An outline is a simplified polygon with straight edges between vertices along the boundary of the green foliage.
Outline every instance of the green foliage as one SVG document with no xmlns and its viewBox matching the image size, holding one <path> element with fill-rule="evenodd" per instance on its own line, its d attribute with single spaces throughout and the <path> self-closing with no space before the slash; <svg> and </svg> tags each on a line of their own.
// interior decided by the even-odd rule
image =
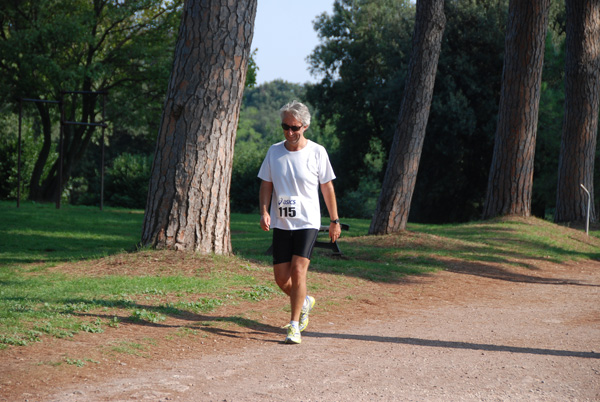
<svg viewBox="0 0 600 402">
<path fill-rule="evenodd" d="M 118 127 L 139 127 L 142 121 L 147 121 L 148 111 L 160 112 L 165 89 L 172 62 L 173 50 L 180 18 L 181 1 L 166 2 L 161 0 L 116 2 L 106 0 L 93 3 L 81 0 L 43 0 L 34 1 L 6 2 L 1 11 L 4 34 L 0 43 L 3 56 L 0 83 L 10 89 L 11 97 L 3 98 L 9 102 L 21 96 L 28 97 L 42 96 L 48 99 L 58 99 L 61 90 L 87 89 L 80 87 L 82 82 L 89 82 L 92 89 L 111 89 L 111 100 L 108 105 L 111 120 Z M 144 101 L 145 107 L 139 107 L 136 102 Z"/>
<path fill-rule="evenodd" d="M 85 332 L 92 333 L 102 333 L 105 331 L 102 327 L 103 322 L 100 318 L 96 318 L 96 319 L 93 323 L 85 322 L 81 323 L 80 326 L 81 330 Z"/>
<path fill-rule="evenodd" d="M 356 189 L 346 192 L 338 201 L 340 211 L 350 211 L 347 216 L 369 219 L 373 216 L 380 193 L 381 186 L 379 175 L 385 165 L 386 153 L 380 139 L 376 138 L 372 138 L 369 145 L 369 150 L 364 156 L 362 172 Z"/>
<path fill-rule="evenodd" d="M 245 86 L 247 88 L 252 88 L 256 86 L 257 73 L 259 69 L 256 63 L 255 59 L 258 49 L 255 49 L 250 55 L 248 63 L 246 79 Z"/>
<path fill-rule="evenodd" d="M 308 97 L 332 126 L 341 145 L 332 158 L 336 171 L 340 173 L 336 183 L 341 213 L 364 217 L 370 216 L 374 197 L 385 169 L 385 162 L 379 170 L 369 166 L 369 162 L 380 150 L 372 146 L 375 139 L 383 151 L 383 162 L 387 161 L 402 92 L 410 50 L 414 6 L 410 3 L 381 0 L 340 0 L 335 2 L 333 14 L 320 16 L 314 25 L 322 41 L 309 58 L 314 72 L 323 77 L 320 83 L 307 88 Z M 479 219 L 486 190 L 495 133 L 504 54 L 505 30 L 508 0 L 472 1 L 446 1 L 445 12 L 447 20 L 437 74 L 433 100 L 410 215 L 412 222 L 461 222 Z M 564 62 L 564 3 L 553 0 L 544 69 L 534 176 L 533 213 L 542 218 L 551 214 L 555 200 L 556 176 L 564 100 L 563 78 Z"/>
<path fill-rule="evenodd" d="M 274 293 L 277 291 L 272 287 L 264 285 L 257 285 L 252 287 L 252 289 L 248 291 L 242 291 L 241 293 L 243 298 L 248 300 L 257 301 L 267 300 L 271 298 Z"/>
<path fill-rule="evenodd" d="M 5 33 L 0 40 L 0 87 L 6 95 L 0 103 L 0 199 L 16 198 L 16 160 L 17 122 L 15 101 L 19 96 L 57 98 L 61 89 L 74 89 L 83 83 L 91 89 L 109 88 L 107 115 L 111 125 L 106 142 L 105 200 L 108 205 L 141 208 L 145 206 L 150 164 L 176 38 L 182 1 L 164 2 L 157 0 L 122 2 L 100 1 L 97 8 L 82 0 L 25 1 L 8 3 L 0 9 L 1 22 Z M 256 87 L 256 49 L 251 55 L 236 141 L 230 194 L 232 211 L 255 213 L 260 182 L 256 175 L 269 145 L 282 140 L 278 109 L 293 98 L 308 103 L 314 118 L 306 137 L 326 146 L 338 178 L 335 182 L 341 216 L 371 218 L 377 199 L 400 106 L 411 46 L 415 5 L 409 0 L 337 0 L 332 15 L 323 14 L 314 21 L 321 43 L 309 58 L 313 73 L 323 78 L 319 84 L 304 86 L 278 80 Z M 445 2 L 446 25 L 428 126 L 410 216 L 412 222 L 461 222 L 479 218 L 492 155 L 504 46 L 504 32 L 508 0 L 468 0 Z M 552 0 L 550 28 L 547 41 L 537 137 L 532 210 L 540 218 L 552 214 L 555 198 L 557 164 L 564 105 L 564 2 Z M 90 134 L 86 153 L 70 159 L 82 161 L 68 170 L 74 174 L 62 195 L 74 204 L 99 205 L 100 194 L 100 129 Z M 22 198 L 27 198 L 36 160 L 44 143 L 44 124 L 33 105 L 25 103 L 23 124 Z M 57 127 L 54 123 L 51 143 L 40 181 L 55 175 L 52 165 L 56 159 Z M 76 120 L 83 99 L 79 96 L 69 99 L 68 113 Z M 97 120 L 100 99 L 88 104 Z M 47 107 L 48 118 L 57 121 L 57 107 Z"/>
<path fill-rule="evenodd" d="M 372 217 L 375 210 L 381 187 L 380 182 L 362 177 L 356 189 L 351 191 L 347 191 L 342 197 L 339 197 L 338 208 L 341 211 L 349 211 L 348 216 L 360 218 L 369 219 Z"/>
<path fill-rule="evenodd" d="M 415 191 L 412 203 L 410 220 L 420 222 L 462 222 L 480 218 L 487 186 L 488 176 L 492 158 L 503 63 L 505 34 L 508 0 L 487 0 L 478 1 L 446 2 L 445 9 L 447 20 L 438 67 L 432 104 Z"/>
<path fill-rule="evenodd" d="M 384 0 L 340 0 L 335 2 L 333 14 L 319 16 L 314 25 L 322 41 L 309 58 L 313 73 L 323 78 L 318 84 L 306 86 L 306 97 L 317 117 L 308 135 L 327 147 L 338 178 L 335 183 L 341 215 L 369 218 L 374 211 L 400 106 L 407 65 L 411 52 L 414 6 L 411 2 Z M 428 126 L 410 216 L 412 222 L 462 222 L 479 219 L 485 196 L 496 128 L 503 62 L 508 0 L 469 1 L 445 2 L 446 25 Z M 564 98 L 563 80 L 564 60 L 564 4 L 553 0 L 544 69 L 534 176 L 533 213 L 543 218 L 551 213 L 555 200 L 556 176 Z M 245 141 L 236 150 L 232 188 L 232 206 L 235 211 L 254 212 L 259 183 L 254 176 L 268 145 L 279 140 L 276 110 L 287 98 L 277 100 L 277 91 L 285 91 L 281 82 L 274 82 L 248 91 L 241 117 L 238 142 Z"/>
<path fill-rule="evenodd" d="M 393 129 L 400 107 L 401 93 L 404 83 L 409 56 L 414 18 L 414 5 L 407 1 L 379 0 L 375 1 L 355 0 L 343 0 L 334 2 L 334 11 L 332 15 L 322 14 L 314 23 L 322 42 L 309 57 L 312 72 L 323 77 L 320 83 L 307 88 L 307 97 L 321 113 L 320 124 L 329 123 L 335 127 L 335 135 L 339 140 L 339 151 L 330 156 L 338 177 L 335 185 L 341 196 L 356 189 L 361 179 L 381 181 L 384 166 L 377 172 L 366 172 L 364 162 L 371 150 L 372 139 L 380 140 L 387 154 L 393 135 Z M 358 207 L 341 213 L 363 212 Z"/>
<path fill-rule="evenodd" d="M 18 133 L 19 123 L 18 114 L 9 113 L 4 110 L 5 113 L 0 112 L 0 199 L 17 199 L 18 168 Z M 29 192 L 29 182 L 31 178 L 37 156 L 42 148 L 42 143 L 39 123 L 37 119 L 25 115 L 22 120 L 21 135 L 21 199 L 24 200 L 28 198 Z M 53 163 L 59 157 L 54 147 L 49 153 L 48 160 Z M 42 177 L 47 177 L 50 172 L 50 165 L 46 165 L 42 173 Z"/>
<path fill-rule="evenodd" d="M 165 320 L 166 318 L 165 316 L 158 313 L 154 311 L 147 311 L 145 308 L 140 310 L 135 310 L 132 314 L 130 318 L 135 321 L 147 321 L 153 323 L 157 323 Z"/>
<path fill-rule="evenodd" d="M 470 220 L 479 216 L 479 208 L 485 192 L 494 133 L 502 63 L 507 0 L 489 0 L 482 1 L 446 2 L 445 11 L 447 21 L 439 63 L 434 95 L 411 212 L 411 221 L 449 222 Z M 349 1 L 335 1 L 333 16 L 320 16 L 315 25 L 323 42 L 310 57 L 314 71 L 325 76 L 320 83 L 308 89 L 309 98 L 332 121 L 341 140 L 340 152 L 333 157 L 335 169 L 342 173 L 338 183 L 342 200 L 361 198 L 373 191 L 374 183 L 378 186 L 385 170 L 385 163 L 378 170 L 368 166 L 368 161 L 382 153 L 385 162 L 391 145 L 410 55 L 415 6 L 409 2 L 380 0 Z M 370 212 L 369 204 L 360 203 L 357 208 L 341 211 L 366 217 Z M 378 141 L 380 148 L 373 148 L 374 139 Z"/>
<path fill-rule="evenodd" d="M 247 213 L 258 211 L 258 197 L 260 185 L 260 180 L 257 176 L 259 170 L 262 162 L 261 155 L 263 159 L 269 146 L 263 146 L 260 150 L 257 143 L 250 142 L 246 143 L 242 143 L 236 142 L 230 192 L 231 211 Z"/>
<path fill-rule="evenodd" d="M 110 97 L 106 105 L 106 116 L 111 125 L 132 135 L 145 136 L 152 142 L 160 120 L 165 89 L 172 65 L 173 51 L 180 20 L 181 0 L 171 1 L 153 0 L 118 2 L 104 0 L 95 2 L 80 0 L 49 0 L 5 2 L 0 9 L 0 21 L 3 33 L 0 39 L 0 89 L 5 95 L 0 102 L 0 107 L 10 107 L 15 112 L 17 98 L 59 99 L 63 90 L 95 91 L 108 89 Z M 99 130 L 81 126 L 70 126 L 65 132 L 65 172 L 77 174 L 78 164 L 89 144 L 99 141 Z M 100 120 L 101 100 L 94 96 L 68 95 L 65 99 L 66 120 L 91 122 Z M 54 161 L 48 159 L 48 152 L 56 141 L 50 130 L 60 118 L 56 105 L 36 104 L 35 108 L 27 108 L 26 113 L 38 112 L 42 123 L 44 152 L 37 153 L 39 169 Z M 48 176 L 44 177 L 34 172 L 31 183 L 31 197 L 38 200 L 49 200 L 57 185 L 57 166 L 53 165 Z"/>
<path fill-rule="evenodd" d="M 106 200 L 109 205 L 122 207 L 144 209 L 148 191 L 152 160 L 150 156 L 123 153 L 113 160 L 113 166 L 107 169 L 106 188 Z"/>
<path fill-rule="evenodd" d="M 3 132 L 0 136 L 0 199 L 16 199 L 17 195 L 17 166 L 18 134 L 15 129 L 18 125 L 18 118 L 14 118 L 16 115 L 0 115 L 0 126 Z M 23 176 L 26 176 L 25 171 Z M 23 141 L 28 143 L 30 141 Z"/>
<path fill-rule="evenodd" d="M 546 43 L 546 49 L 544 59 L 544 65 L 538 121 L 538 129 L 536 141 L 533 187 L 532 212 L 535 216 L 543 218 L 552 218 L 556 197 L 558 169 L 558 156 L 560 152 L 560 146 L 565 102 L 564 87 L 565 43 L 564 38 L 556 38 L 554 32 L 550 30 Z"/>
<path fill-rule="evenodd" d="M 45 0 L 41 2 L 24 2 L 12 4 L 0 12 L 5 18 L 2 22 L 17 21 L 24 14 L 31 13 L 31 20 L 17 25 L 26 26 L 34 20 L 37 24 L 26 29 L 6 28 L 7 35 L 0 42 L 0 48 L 8 55 L 18 56 L 17 49 L 29 49 L 21 69 L 36 70 L 46 78 L 36 81 L 33 77 L 21 76 L 18 70 L 13 71 L 20 78 L 16 86 L 10 83 L 15 98 L 19 96 L 56 98 L 61 89 L 78 89 L 77 85 L 88 75 L 92 89 L 110 89 L 106 105 L 106 115 L 110 125 L 105 142 L 105 154 L 106 178 L 104 199 L 108 205 L 141 208 L 145 206 L 150 165 L 148 161 L 154 150 L 155 135 L 158 130 L 167 82 L 172 65 L 173 50 L 180 18 L 181 1 L 164 2 L 159 0 L 123 2 L 119 4 L 102 1 L 95 10 L 89 2 L 78 1 L 67 4 L 62 0 Z M 67 183 L 64 194 L 71 204 L 99 205 L 101 192 L 100 129 L 95 129 L 83 157 L 76 156 L 70 159 L 82 159 L 79 163 L 71 167 L 72 177 Z M 0 199 L 16 198 L 16 116 L 6 106 L 0 116 L 2 122 L 0 152 Z M 42 145 L 39 123 L 32 128 L 34 108 L 26 103 L 23 133 L 25 144 L 23 159 L 24 199 L 28 196 L 32 169 Z M 89 101 L 88 97 L 75 96 L 67 98 L 69 120 L 77 120 L 81 102 Z M 246 85 L 250 88 L 255 86 L 258 67 L 254 60 L 256 49 L 250 57 Z M 37 42 L 43 40 L 50 43 L 56 38 L 46 38 L 47 33 L 62 38 L 48 48 L 37 46 Z M 46 178 L 56 158 L 56 153 L 51 151 L 42 180 Z M 92 105 L 95 109 L 96 119 L 100 119 L 100 99 L 94 99 Z M 49 11 L 63 8 L 69 12 L 48 12 L 37 8 L 47 6 Z M 88 52 L 92 59 L 85 65 L 81 52 Z M 245 172 L 247 162 L 254 169 L 251 161 L 241 160 Z M 51 107 L 52 118 L 57 119 L 56 111 Z M 9 77 L 0 75 L 0 84 Z M 52 148 L 59 142 L 53 137 Z M 99 43 L 98 38 L 104 34 L 104 41 Z M 131 29 L 125 28 L 128 24 L 134 24 Z"/>
</svg>

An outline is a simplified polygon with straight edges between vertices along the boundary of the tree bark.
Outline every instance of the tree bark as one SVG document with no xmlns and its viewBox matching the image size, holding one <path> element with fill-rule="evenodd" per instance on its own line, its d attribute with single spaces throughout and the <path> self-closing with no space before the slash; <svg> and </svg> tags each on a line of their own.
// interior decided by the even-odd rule
<svg viewBox="0 0 600 402">
<path fill-rule="evenodd" d="M 152 247 L 220 254 L 231 253 L 229 193 L 235 137 L 250 51 L 257 0 L 186 0 L 175 53 L 175 59 L 162 118 L 150 182 L 141 242 Z"/>
<path fill-rule="evenodd" d="M 555 222 L 584 221 L 587 214 L 588 196 L 579 185 L 583 184 L 591 194 L 590 220 L 595 221 L 593 176 L 597 137 L 600 91 L 600 3 L 595 0 L 586 0 L 582 1 L 566 0 L 566 54 L 565 77 L 565 108 L 558 174 Z"/>
<path fill-rule="evenodd" d="M 385 175 L 374 216 L 369 230 L 369 234 L 386 234 L 404 230 L 407 222 L 418 170 L 429 115 L 442 39 L 446 21 L 443 0 L 417 0 L 416 19 L 413 37 L 413 48 L 406 85 Z"/>
<path fill-rule="evenodd" d="M 505 44 L 505 57 L 497 127 L 492 162 L 489 175 L 486 199 L 483 214 L 484 219 L 506 215 L 530 216 L 532 195 L 534 160 L 542 71 L 549 12 L 550 0 L 529 1 L 511 0 L 509 4 L 509 14 Z"/>
</svg>

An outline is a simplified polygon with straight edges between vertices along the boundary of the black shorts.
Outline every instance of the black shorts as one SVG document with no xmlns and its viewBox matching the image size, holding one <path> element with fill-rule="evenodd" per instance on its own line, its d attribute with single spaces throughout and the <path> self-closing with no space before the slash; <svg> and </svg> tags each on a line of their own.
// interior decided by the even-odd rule
<svg viewBox="0 0 600 402">
<path fill-rule="evenodd" d="M 284 230 L 275 228 L 273 232 L 273 265 L 277 264 L 291 262 L 293 254 L 295 255 L 311 259 L 312 254 L 318 233 L 318 229 Z"/>
</svg>

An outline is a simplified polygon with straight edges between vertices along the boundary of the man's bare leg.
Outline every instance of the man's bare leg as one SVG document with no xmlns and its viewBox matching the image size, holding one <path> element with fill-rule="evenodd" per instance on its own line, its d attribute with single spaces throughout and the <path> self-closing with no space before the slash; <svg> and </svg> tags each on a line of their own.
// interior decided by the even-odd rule
<svg viewBox="0 0 600 402">
<path fill-rule="evenodd" d="M 276 282 L 283 292 L 287 294 L 290 298 L 291 310 L 291 321 L 299 321 L 301 311 L 307 292 L 307 286 L 306 284 L 308 268 L 311 261 L 307 258 L 294 255 L 291 262 L 283 263 L 274 265 L 274 274 Z"/>
</svg>

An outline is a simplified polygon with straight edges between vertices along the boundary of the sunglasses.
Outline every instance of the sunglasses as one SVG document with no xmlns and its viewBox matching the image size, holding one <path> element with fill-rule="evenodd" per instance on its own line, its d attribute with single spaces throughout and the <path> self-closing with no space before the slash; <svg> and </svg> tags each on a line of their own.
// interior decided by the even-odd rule
<svg viewBox="0 0 600 402">
<path fill-rule="evenodd" d="M 284 123 L 282 123 L 281 126 L 283 129 L 283 130 L 287 132 L 287 131 L 291 129 L 294 132 L 296 132 L 300 130 L 303 126 L 290 126 Z"/>
</svg>

